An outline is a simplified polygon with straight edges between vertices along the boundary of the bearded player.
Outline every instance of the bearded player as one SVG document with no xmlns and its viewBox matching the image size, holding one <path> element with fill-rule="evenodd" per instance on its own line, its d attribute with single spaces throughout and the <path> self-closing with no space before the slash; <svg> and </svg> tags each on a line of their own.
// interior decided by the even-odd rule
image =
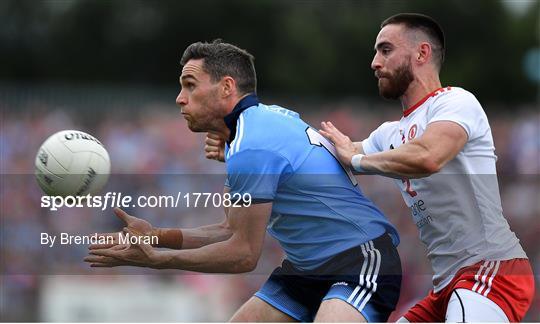
<svg viewBox="0 0 540 324">
<path fill-rule="evenodd" d="M 463 322 L 467 321 L 514 322 L 522 320 L 532 301 L 534 293 L 534 277 L 525 252 L 503 216 L 497 180 L 493 138 L 486 114 L 474 95 L 460 87 L 440 86 L 439 73 L 444 59 L 445 41 L 442 29 L 432 18 L 418 14 L 398 14 L 383 21 L 375 45 L 375 55 L 371 65 L 377 78 L 380 95 L 386 98 L 400 100 L 403 111 L 401 120 L 384 123 L 362 142 L 352 142 L 329 122 L 323 122 L 321 133 L 335 143 L 341 161 L 361 174 L 377 174 L 394 178 L 419 230 L 420 239 L 426 244 L 430 261 L 434 272 L 432 291 L 401 318 L 400 322 Z"/>
</svg>

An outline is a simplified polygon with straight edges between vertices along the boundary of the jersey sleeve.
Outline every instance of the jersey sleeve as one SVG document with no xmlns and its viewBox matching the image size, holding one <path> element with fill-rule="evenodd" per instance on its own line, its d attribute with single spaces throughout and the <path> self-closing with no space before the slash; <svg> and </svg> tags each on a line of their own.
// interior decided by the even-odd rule
<svg viewBox="0 0 540 324">
<path fill-rule="evenodd" d="M 456 123 L 462 127 L 466 132 L 469 139 L 473 139 L 485 133 L 486 127 L 489 127 L 485 113 L 477 99 L 471 94 L 467 92 L 458 92 L 454 93 L 450 93 L 442 97 L 432 106 L 431 106 L 427 116 L 428 119 L 427 124 L 438 121 L 451 121 Z"/>
<path fill-rule="evenodd" d="M 250 194 L 253 201 L 263 202 L 273 200 L 276 194 L 279 182 L 282 175 L 288 172 L 291 168 L 289 161 L 279 154 L 271 151 L 263 150 L 247 150 L 238 152 L 231 156 L 227 162 L 227 177 L 225 185 L 229 187 L 231 194 Z"/>
<path fill-rule="evenodd" d="M 363 150 L 366 155 L 372 154 L 384 151 L 383 139 L 387 136 L 387 130 L 391 123 L 389 122 L 385 122 L 372 132 L 369 137 L 362 141 L 362 146 Z"/>
</svg>

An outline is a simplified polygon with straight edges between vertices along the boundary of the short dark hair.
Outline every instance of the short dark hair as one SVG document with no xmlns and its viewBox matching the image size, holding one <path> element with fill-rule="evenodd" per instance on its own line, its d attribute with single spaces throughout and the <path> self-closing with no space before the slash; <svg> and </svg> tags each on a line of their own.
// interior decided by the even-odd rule
<svg viewBox="0 0 540 324">
<path fill-rule="evenodd" d="M 242 49 L 232 44 L 226 43 L 219 39 L 215 39 L 212 43 L 204 42 L 193 43 L 187 47 L 182 56 L 180 63 L 183 67 L 190 59 L 204 59 L 203 66 L 204 71 L 210 74 L 211 79 L 214 83 L 220 80 L 225 76 L 231 76 L 236 82 L 238 91 L 242 94 L 256 93 L 256 73 L 254 65 L 254 56 Z"/>
<path fill-rule="evenodd" d="M 420 30 L 426 34 L 432 44 L 432 49 L 434 54 L 435 62 L 440 70 L 445 57 L 445 38 L 444 33 L 440 25 L 432 18 L 426 15 L 415 13 L 399 13 L 388 18 L 381 23 L 381 28 L 387 25 L 394 24 L 404 24 L 407 28 Z"/>
</svg>

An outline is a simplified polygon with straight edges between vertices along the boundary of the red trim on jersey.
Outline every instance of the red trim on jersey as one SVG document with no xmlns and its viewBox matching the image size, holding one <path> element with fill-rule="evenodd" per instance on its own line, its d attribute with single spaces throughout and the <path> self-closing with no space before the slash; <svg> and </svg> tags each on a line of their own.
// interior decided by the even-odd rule
<svg viewBox="0 0 540 324">
<path fill-rule="evenodd" d="M 448 90 L 452 90 L 451 89 L 450 85 L 446 87 L 442 87 L 435 90 L 427 95 L 419 101 L 414 105 L 407 109 L 403 111 L 403 117 L 406 117 L 419 107 L 427 100 L 432 97 L 434 97 L 439 94 Z"/>
</svg>

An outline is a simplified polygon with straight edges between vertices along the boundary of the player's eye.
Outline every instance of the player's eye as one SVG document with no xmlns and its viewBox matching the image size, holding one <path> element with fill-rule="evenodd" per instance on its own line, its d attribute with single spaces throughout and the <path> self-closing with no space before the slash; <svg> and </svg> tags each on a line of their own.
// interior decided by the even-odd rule
<svg viewBox="0 0 540 324">
<path fill-rule="evenodd" d="M 191 91 L 194 89 L 195 85 L 194 83 L 190 82 L 186 82 L 182 84 L 182 88 Z"/>
</svg>

